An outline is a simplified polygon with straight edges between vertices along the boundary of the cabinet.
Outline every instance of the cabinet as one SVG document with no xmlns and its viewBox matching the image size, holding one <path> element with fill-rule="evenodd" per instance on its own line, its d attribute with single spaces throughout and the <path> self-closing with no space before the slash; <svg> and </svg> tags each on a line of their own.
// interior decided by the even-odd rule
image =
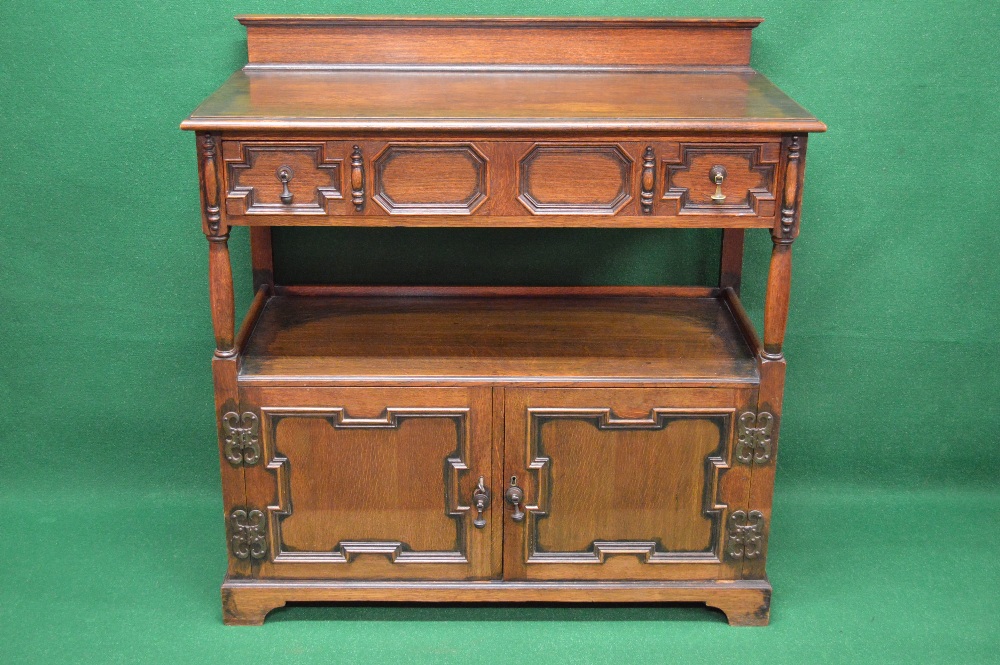
<svg viewBox="0 0 1000 665">
<path fill-rule="evenodd" d="M 798 233 L 807 134 L 826 128 L 748 66 L 751 31 L 759 19 L 470 19 L 246 16 L 250 61 L 181 124 L 197 133 L 203 228 L 209 243 L 209 283 L 216 347 L 213 364 L 228 554 L 222 604 L 226 623 L 259 624 L 274 607 L 301 601 L 418 601 L 701 602 L 723 610 L 732 624 L 766 624 L 771 592 L 765 569 L 785 362 L 781 351 L 787 314 L 792 244 Z M 686 227 L 723 229 L 719 284 L 701 287 L 360 287 L 276 282 L 270 229 L 295 225 L 554 227 Z M 744 232 L 767 228 L 773 240 L 762 337 L 758 335 L 739 301 Z M 234 225 L 249 226 L 256 296 L 237 327 L 227 239 Z"/>
</svg>

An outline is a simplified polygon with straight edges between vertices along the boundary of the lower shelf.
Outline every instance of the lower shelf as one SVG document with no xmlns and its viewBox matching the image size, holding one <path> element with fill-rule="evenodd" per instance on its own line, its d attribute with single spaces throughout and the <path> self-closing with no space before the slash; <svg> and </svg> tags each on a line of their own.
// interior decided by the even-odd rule
<svg viewBox="0 0 1000 665">
<path fill-rule="evenodd" d="M 513 297 L 388 296 L 368 297 L 272 296 L 264 305 L 241 356 L 240 383 L 326 385 L 458 383 L 505 384 L 550 382 L 634 384 L 638 383 L 757 384 L 759 376 L 755 354 L 757 343 L 736 296 L 715 290 L 692 287 L 675 291 L 691 295 L 663 297 L 609 296 Z"/>
<path fill-rule="evenodd" d="M 226 625 L 262 625 L 267 613 L 290 602 L 512 602 L 623 603 L 700 602 L 725 612 L 730 625 L 751 626 L 767 626 L 772 587 L 767 580 L 643 582 L 519 582 L 497 581 L 475 582 L 425 582 L 227 579 L 222 586 L 223 615 Z"/>
</svg>

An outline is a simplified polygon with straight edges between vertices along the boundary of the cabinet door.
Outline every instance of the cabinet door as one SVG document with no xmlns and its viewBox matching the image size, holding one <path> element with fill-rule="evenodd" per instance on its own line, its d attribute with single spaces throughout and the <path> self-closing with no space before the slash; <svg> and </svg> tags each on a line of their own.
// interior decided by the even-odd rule
<svg viewBox="0 0 1000 665">
<path fill-rule="evenodd" d="M 490 552 L 495 527 L 499 538 L 499 526 L 489 506 L 479 520 L 474 498 L 481 476 L 488 491 L 491 477 L 491 395 L 489 389 L 437 388 L 402 389 L 380 388 L 297 388 L 242 387 L 241 408 L 259 417 L 260 462 L 246 468 L 248 510 L 258 509 L 267 551 L 253 553 L 256 577 L 364 579 L 483 579 L 491 577 Z"/>
<path fill-rule="evenodd" d="M 739 511 L 746 511 L 749 491 L 749 467 L 733 459 L 734 429 L 738 414 L 755 399 L 753 389 L 537 389 L 507 390 L 505 402 L 505 481 L 524 491 L 522 520 L 509 502 L 504 507 L 504 578 L 524 580 L 603 580 L 733 579 L 740 577 L 743 554 L 727 552 L 726 539 L 730 516 L 739 521 Z"/>
</svg>

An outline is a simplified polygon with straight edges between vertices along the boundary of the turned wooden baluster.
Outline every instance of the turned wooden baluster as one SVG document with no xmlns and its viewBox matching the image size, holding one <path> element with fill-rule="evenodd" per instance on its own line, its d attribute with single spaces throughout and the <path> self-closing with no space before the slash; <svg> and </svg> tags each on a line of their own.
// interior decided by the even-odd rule
<svg viewBox="0 0 1000 665">
<path fill-rule="evenodd" d="M 211 311 L 216 345 L 215 356 L 219 358 L 230 358 L 236 355 L 234 344 L 234 327 L 235 313 L 233 280 L 228 245 L 229 227 L 223 224 L 221 217 L 219 164 L 217 140 L 213 135 L 199 135 L 201 183 L 202 188 L 203 229 L 209 244 L 209 282 Z"/>
<path fill-rule="evenodd" d="M 792 245 L 799 232 L 802 184 L 804 174 L 805 136 L 792 136 L 787 139 L 785 173 L 781 212 L 778 222 L 772 230 L 773 245 L 765 299 L 764 345 L 763 357 L 770 360 L 779 360 L 783 358 L 782 349 L 787 322 L 790 288 Z"/>
</svg>

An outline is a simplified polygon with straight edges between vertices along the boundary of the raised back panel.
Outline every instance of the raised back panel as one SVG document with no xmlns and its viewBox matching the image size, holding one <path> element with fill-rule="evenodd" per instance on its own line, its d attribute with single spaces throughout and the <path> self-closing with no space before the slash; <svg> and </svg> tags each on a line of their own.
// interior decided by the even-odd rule
<svg viewBox="0 0 1000 665">
<path fill-rule="evenodd" d="M 617 19 L 547 18 L 257 16 L 241 16 L 237 18 L 247 28 L 250 65 L 307 63 L 341 65 L 550 65 L 573 66 L 654 66 L 674 65 L 749 66 L 752 31 L 763 19 L 639 18 Z"/>
</svg>

